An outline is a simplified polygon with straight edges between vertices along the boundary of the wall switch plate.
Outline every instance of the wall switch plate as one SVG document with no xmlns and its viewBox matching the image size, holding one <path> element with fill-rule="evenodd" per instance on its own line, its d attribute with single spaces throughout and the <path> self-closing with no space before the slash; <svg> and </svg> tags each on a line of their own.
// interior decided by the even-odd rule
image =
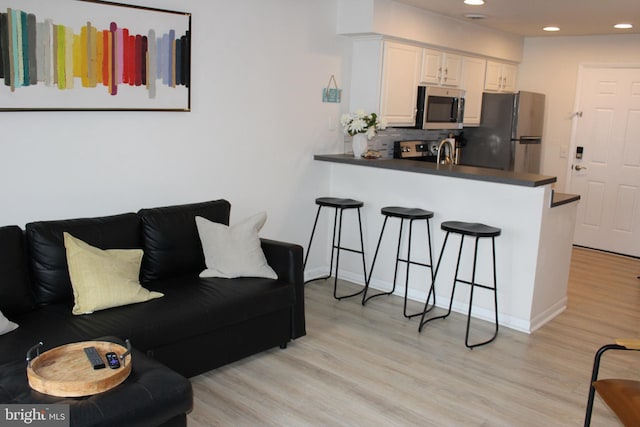
<svg viewBox="0 0 640 427">
<path fill-rule="evenodd" d="M 560 158 L 567 158 L 569 149 L 568 145 L 561 145 L 560 150 Z"/>
</svg>

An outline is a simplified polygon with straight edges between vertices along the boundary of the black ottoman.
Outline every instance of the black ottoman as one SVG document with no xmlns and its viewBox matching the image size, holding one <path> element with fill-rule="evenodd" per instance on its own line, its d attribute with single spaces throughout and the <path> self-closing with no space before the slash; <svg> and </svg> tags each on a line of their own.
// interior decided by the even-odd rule
<svg viewBox="0 0 640 427">
<path fill-rule="evenodd" d="M 69 405 L 70 425 L 83 427 L 98 426 L 110 427 L 117 426 L 187 426 L 187 413 L 192 409 L 193 401 L 192 387 L 189 380 L 133 348 L 132 353 L 132 370 L 125 382 L 110 390 L 96 395 L 78 398 L 69 398 L 50 396 L 31 389 L 27 379 L 25 361 L 11 362 L 0 367 L 3 374 L 0 378 L 0 402 L 6 404 L 58 404 Z"/>
</svg>

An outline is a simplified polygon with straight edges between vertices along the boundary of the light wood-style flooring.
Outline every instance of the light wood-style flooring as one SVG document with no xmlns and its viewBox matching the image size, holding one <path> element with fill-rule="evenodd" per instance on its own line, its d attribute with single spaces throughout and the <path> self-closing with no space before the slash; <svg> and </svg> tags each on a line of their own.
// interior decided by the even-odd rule
<svg viewBox="0 0 640 427">
<path fill-rule="evenodd" d="M 454 313 L 447 319 L 431 322 L 419 335 L 417 317 L 409 321 L 402 316 L 402 297 L 378 297 L 363 307 L 358 298 L 337 301 L 332 298 L 332 280 L 313 282 L 306 286 L 307 336 L 292 342 L 286 350 L 274 349 L 192 378 L 195 406 L 188 419 L 190 427 L 208 426 L 582 426 L 594 353 L 602 345 L 618 337 L 640 337 L 640 260 L 577 248 L 573 252 L 567 310 L 532 335 L 501 328 L 496 342 L 470 351 L 464 345 L 465 315 Z M 640 378 L 640 354 L 636 352 L 617 353 L 603 358 L 602 376 Z M 597 400 L 591 426 L 618 426 L 617 421 L 601 401 Z M 340 291 L 357 290 L 356 285 L 341 281 Z M 409 309 L 420 310 L 421 304 L 410 302 Z"/>
</svg>

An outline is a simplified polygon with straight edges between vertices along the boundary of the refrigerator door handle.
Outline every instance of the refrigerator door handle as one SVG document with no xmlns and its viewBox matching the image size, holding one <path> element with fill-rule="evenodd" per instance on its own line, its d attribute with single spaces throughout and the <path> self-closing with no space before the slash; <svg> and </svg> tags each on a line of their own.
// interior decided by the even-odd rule
<svg viewBox="0 0 640 427">
<path fill-rule="evenodd" d="M 541 144 L 541 137 L 535 136 L 521 136 L 519 140 L 520 144 Z"/>
</svg>

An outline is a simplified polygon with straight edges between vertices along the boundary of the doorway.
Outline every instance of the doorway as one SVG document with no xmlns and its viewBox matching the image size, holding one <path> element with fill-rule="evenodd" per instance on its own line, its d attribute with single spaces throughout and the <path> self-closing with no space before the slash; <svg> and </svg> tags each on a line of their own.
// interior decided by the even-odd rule
<svg viewBox="0 0 640 427">
<path fill-rule="evenodd" d="M 582 196 L 578 207 L 574 243 L 581 246 L 640 257 L 640 67 L 625 67 L 581 66 L 576 102 L 576 114 L 571 145 L 572 149 L 567 179 L 569 192 Z"/>
</svg>

